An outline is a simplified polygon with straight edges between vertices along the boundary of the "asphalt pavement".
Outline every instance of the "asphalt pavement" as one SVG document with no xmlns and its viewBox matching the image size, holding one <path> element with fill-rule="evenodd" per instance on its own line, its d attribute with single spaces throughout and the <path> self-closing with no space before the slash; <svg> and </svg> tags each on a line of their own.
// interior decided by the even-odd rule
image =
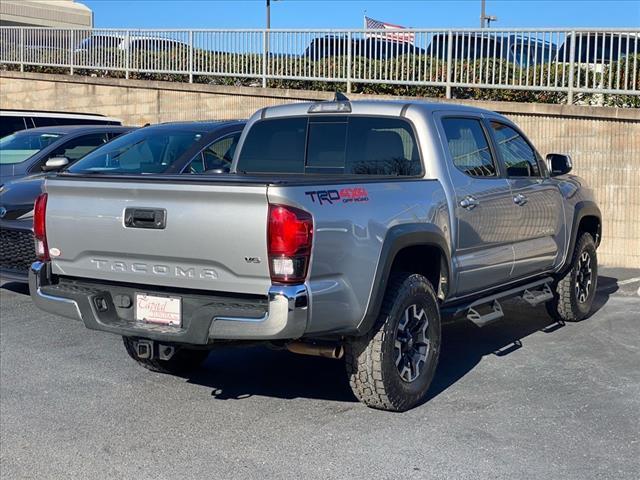
<svg viewBox="0 0 640 480">
<path fill-rule="evenodd" d="M 294 478 L 441 479 L 640 479 L 640 270 L 602 270 L 595 314 L 580 323 L 555 325 L 542 307 L 532 309 L 517 300 L 505 304 L 506 318 L 482 329 L 464 321 L 444 328 L 441 361 L 427 403 L 398 415 L 369 409 L 357 402 L 350 392 L 342 362 L 259 348 L 230 348 L 213 351 L 203 368 L 186 379 L 147 372 L 126 356 L 120 337 L 85 329 L 83 324 L 41 312 L 34 307 L 23 287 L 6 282 L 0 290 L 0 472 L 1 478 L 168 479 L 215 478 L 272 479 Z"/>
</svg>

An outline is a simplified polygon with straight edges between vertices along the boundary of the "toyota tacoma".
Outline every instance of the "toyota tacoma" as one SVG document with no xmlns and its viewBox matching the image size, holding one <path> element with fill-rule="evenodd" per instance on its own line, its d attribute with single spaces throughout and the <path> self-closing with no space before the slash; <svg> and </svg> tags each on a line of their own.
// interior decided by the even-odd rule
<svg viewBox="0 0 640 480">
<path fill-rule="evenodd" d="M 520 129 L 511 121 L 496 113 L 472 107 L 414 101 L 353 101 L 339 95 L 332 101 L 265 107 L 254 114 L 242 133 L 228 173 L 208 175 L 160 174 L 133 175 L 119 168 L 113 157 L 110 169 L 96 169 L 96 163 L 81 161 L 45 182 L 45 190 L 35 203 L 34 230 L 38 260 L 30 269 L 31 296 L 41 309 L 84 322 L 88 328 L 121 335 L 128 355 L 150 370 L 180 374 L 198 367 L 217 345 L 262 343 L 300 353 L 343 358 L 354 395 L 369 407 L 402 412 L 424 401 L 439 359 L 442 321 L 464 317 L 480 327 L 503 317 L 502 301 L 519 296 L 530 306 L 545 304 L 551 315 L 561 321 L 577 321 L 589 315 L 597 285 L 597 247 L 601 239 L 601 215 L 590 190 L 580 178 L 570 174 L 571 158 L 551 153 L 544 160 Z"/>
</svg>

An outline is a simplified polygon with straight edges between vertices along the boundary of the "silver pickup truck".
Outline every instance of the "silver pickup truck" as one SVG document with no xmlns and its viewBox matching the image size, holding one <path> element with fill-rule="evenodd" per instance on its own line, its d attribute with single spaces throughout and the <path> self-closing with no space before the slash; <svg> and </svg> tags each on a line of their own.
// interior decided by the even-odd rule
<svg viewBox="0 0 640 480">
<path fill-rule="evenodd" d="M 414 101 L 383 102 L 352 101 L 337 95 L 336 100 L 265 108 L 253 115 L 242 134 L 228 175 L 125 175 L 85 167 L 82 161 L 48 181 L 35 206 L 34 230 L 39 261 L 30 268 L 31 297 L 41 309 L 84 322 L 86 327 L 122 335 L 128 355 L 152 371 L 183 373 L 200 365 L 215 346 L 261 342 L 298 353 L 344 358 L 353 393 L 368 406 L 399 412 L 424 401 L 435 371 L 441 346 L 441 321 L 464 317 L 480 327 L 503 317 L 502 300 L 519 296 L 533 306 L 545 303 L 550 314 L 559 320 L 581 320 L 590 312 L 598 278 L 596 250 L 601 238 L 601 216 L 592 194 L 580 178 L 570 175 L 571 159 L 563 154 L 549 154 L 544 161 L 520 129 L 502 115 L 476 108 Z"/>
</svg>

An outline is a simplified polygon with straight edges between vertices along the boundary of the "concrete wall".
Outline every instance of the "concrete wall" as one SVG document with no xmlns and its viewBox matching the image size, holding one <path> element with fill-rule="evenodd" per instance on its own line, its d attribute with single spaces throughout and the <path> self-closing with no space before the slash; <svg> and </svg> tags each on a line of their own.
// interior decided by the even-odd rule
<svg viewBox="0 0 640 480">
<path fill-rule="evenodd" d="M 543 155 L 552 152 L 566 152 L 573 156 L 575 172 L 586 180 L 594 189 L 603 214 L 603 242 L 599 252 L 601 263 L 621 267 L 640 267 L 640 110 L 634 109 L 494 102 L 462 102 L 498 111 L 513 119 L 527 133 Z M 330 98 L 331 94 L 319 92 L 241 87 L 229 87 L 149 81 L 141 81 L 11 72 L 0 72 L 0 108 L 5 108 L 94 112 L 121 118 L 125 124 L 135 125 L 176 120 L 243 118 L 248 116 L 261 107 L 283 103 Z"/>
</svg>

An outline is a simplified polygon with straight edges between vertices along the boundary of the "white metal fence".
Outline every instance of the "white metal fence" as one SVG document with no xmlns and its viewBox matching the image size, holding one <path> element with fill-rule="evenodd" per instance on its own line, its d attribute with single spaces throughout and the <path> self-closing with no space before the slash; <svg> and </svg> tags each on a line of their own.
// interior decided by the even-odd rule
<svg viewBox="0 0 640 480">
<path fill-rule="evenodd" d="M 195 76 L 229 77 L 259 80 L 264 87 L 272 80 L 315 81 L 345 83 L 349 92 L 354 84 L 391 84 L 442 87 L 449 98 L 453 88 L 506 89 L 565 93 L 569 103 L 573 103 L 575 94 L 606 94 L 640 96 L 640 29 L 613 30 L 591 29 L 556 29 L 408 30 L 399 38 L 384 30 L 160 30 L 138 29 L 56 29 L 13 27 L 0 27 L 0 63 L 17 66 L 47 66 L 68 69 L 70 73 L 86 73 L 91 70 L 123 72 L 128 79 L 130 72 L 185 75 L 192 82 Z"/>
</svg>

